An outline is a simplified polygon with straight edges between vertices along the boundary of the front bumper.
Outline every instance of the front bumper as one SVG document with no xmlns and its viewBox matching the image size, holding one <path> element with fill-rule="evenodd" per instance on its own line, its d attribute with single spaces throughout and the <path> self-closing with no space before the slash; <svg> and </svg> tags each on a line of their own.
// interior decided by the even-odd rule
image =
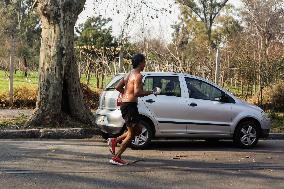
<svg viewBox="0 0 284 189">
<path fill-rule="evenodd" d="M 270 129 L 263 129 L 262 128 L 260 137 L 263 138 L 268 138 L 269 137 Z"/>
<path fill-rule="evenodd" d="M 120 133 L 123 127 L 124 123 L 124 121 L 121 115 L 121 113 L 119 109 L 110 110 L 104 109 L 98 109 L 95 116 L 96 118 L 96 123 L 101 130 L 103 132 L 115 135 Z"/>
<path fill-rule="evenodd" d="M 262 118 L 261 125 L 261 130 L 260 137 L 263 138 L 268 138 L 271 126 L 271 121 L 269 117 L 264 114 Z"/>
</svg>

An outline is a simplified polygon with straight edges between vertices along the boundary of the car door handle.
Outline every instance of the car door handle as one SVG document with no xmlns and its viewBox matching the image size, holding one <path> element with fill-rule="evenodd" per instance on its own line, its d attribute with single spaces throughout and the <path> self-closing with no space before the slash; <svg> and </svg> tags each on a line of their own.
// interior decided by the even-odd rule
<svg viewBox="0 0 284 189">
<path fill-rule="evenodd" d="M 147 103 L 151 103 L 156 102 L 152 99 L 150 99 L 146 100 Z"/>
<path fill-rule="evenodd" d="M 191 102 L 190 106 L 194 107 L 198 105 L 196 103 L 192 103 Z"/>
</svg>

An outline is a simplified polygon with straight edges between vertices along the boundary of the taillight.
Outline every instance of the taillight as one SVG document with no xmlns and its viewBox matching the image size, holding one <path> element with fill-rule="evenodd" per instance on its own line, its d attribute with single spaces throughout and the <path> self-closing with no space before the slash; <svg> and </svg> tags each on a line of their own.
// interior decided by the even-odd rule
<svg viewBox="0 0 284 189">
<path fill-rule="evenodd" d="M 121 92 L 118 96 L 117 101 L 117 103 L 116 103 L 118 107 L 122 105 L 122 96 Z"/>
</svg>

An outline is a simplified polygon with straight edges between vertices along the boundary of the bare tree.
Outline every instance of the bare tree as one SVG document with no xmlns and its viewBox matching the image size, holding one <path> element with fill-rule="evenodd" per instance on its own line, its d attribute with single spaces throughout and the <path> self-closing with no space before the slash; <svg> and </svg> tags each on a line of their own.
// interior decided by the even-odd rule
<svg viewBox="0 0 284 189">
<path fill-rule="evenodd" d="M 262 104 L 263 97 L 262 96 L 262 91 L 264 83 L 263 84 L 264 79 L 263 77 L 266 68 L 264 66 L 268 64 L 269 60 L 269 49 L 270 45 L 273 40 L 283 40 L 284 32 L 284 0 L 242 0 L 245 6 L 245 10 L 243 12 L 244 18 L 247 24 L 251 31 L 256 31 L 259 41 L 259 49 L 258 60 L 259 64 L 258 69 L 258 77 L 260 96 L 260 104 Z"/>
<path fill-rule="evenodd" d="M 224 6 L 225 6 L 228 1 L 229 0 L 220 0 L 222 1 L 214 0 L 209 0 L 211 1 L 205 0 L 178 0 L 178 2 L 191 9 L 192 12 L 203 22 L 206 29 L 208 40 L 212 48 L 215 49 L 217 44 L 212 40 L 212 27 L 214 23 L 215 19 L 218 15 Z"/>
</svg>

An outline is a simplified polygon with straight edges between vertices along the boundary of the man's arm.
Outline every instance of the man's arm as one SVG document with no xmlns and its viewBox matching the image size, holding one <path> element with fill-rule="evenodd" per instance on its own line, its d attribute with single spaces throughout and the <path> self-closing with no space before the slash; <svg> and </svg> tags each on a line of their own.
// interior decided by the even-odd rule
<svg viewBox="0 0 284 189">
<path fill-rule="evenodd" d="M 116 90 L 123 94 L 124 94 L 124 90 L 125 82 L 123 77 L 115 87 Z"/>
<path fill-rule="evenodd" d="M 134 96 L 136 97 L 140 97 L 147 96 L 153 94 L 152 90 L 151 92 L 149 91 L 143 91 L 142 75 L 140 74 L 138 74 L 135 79 L 134 82 Z"/>
</svg>

